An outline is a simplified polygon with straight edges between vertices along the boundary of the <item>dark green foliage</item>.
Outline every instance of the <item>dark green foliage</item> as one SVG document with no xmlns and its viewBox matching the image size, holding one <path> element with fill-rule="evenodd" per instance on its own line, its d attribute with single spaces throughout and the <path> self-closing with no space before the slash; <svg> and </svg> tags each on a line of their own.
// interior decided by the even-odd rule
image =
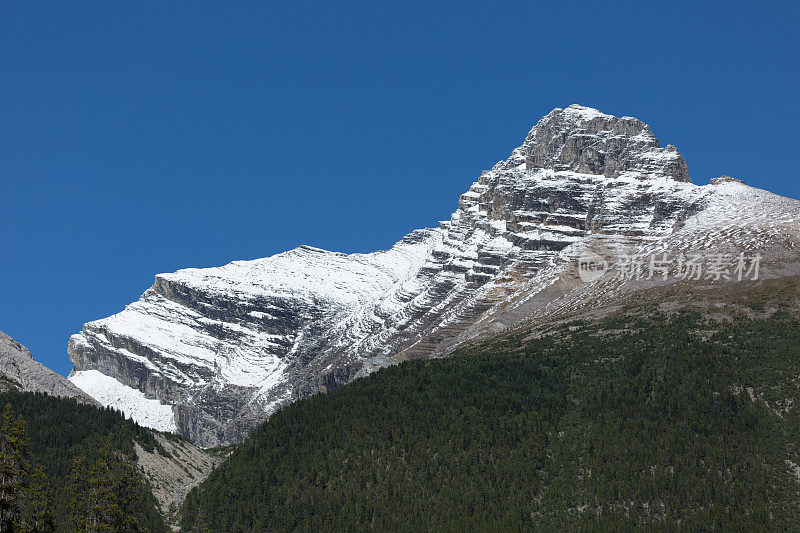
<svg viewBox="0 0 800 533">
<path fill-rule="evenodd" d="M 39 465 L 33 465 L 30 470 L 25 497 L 22 503 L 22 514 L 24 518 L 24 530 L 31 533 L 48 532 L 55 530 L 55 520 L 53 506 L 53 495 L 44 472 Z"/>
<path fill-rule="evenodd" d="M 23 419 L 14 413 L 10 405 L 6 403 L 0 421 L 0 532 L 9 532 L 18 530 L 24 519 L 23 514 L 23 501 L 26 495 L 26 490 L 30 467 L 28 460 L 28 436 Z"/>
<path fill-rule="evenodd" d="M 730 323 L 709 323 L 697 313 L 613 318 L 594 325 L 581 322 L 554 329 L 544 337 L 526 340 L 526 333 L 504 337 L 440 360 L 408 362 L 284 408 L 251 435 L 184 503 L 182 526 L 190 531 L 461 530 L 499 531 L 528 530 L 788 530 L 798 524 L 798 486 L 787 461 L 800 465 L 800 416 L 797 409 L 780 409 L 800 404 L 796 375 L 800 376 L 800 323 L 784 314 L 768 320 L 738 319 Z"/>
<path fill-rule="evenodd" d="M 91 464 L 81 457 L 76 459 L 69 477 L 68 492 L 70 496 L 69 509 L 69 519 L 71 527 L 76 531 L 106 532 L 139 531 L 139 522 L 136 516 L 137 508 L 142 505 L 141 496 L 137 491 L 138 481 L 135 466 L 132 460 L 115 448 L 113 437 L 108 437 L 95 460 Z"/>
<path fill-rule="evenodd" d="M 28 499 L 23 505 L 31 512 L 27 515 L 36 518 L 41 525 L 39 531 L 50 531 L 46 525 L 48 507 L 56 531 L 76 531 L 76 527 L 84 524 L 73 519 L 78 516 L 90 517 L 93 510 L 85 498 L 89 494 L 106 508 L 103 512 L 113 526 L 106 531 L 166 531 L 154 498 L 135 470 L 133 440 L 152 450 L 156 447 L 156 441 L 149 431 L 126 419 L 118 411 L 93 407 L 70 400 L 33 393 L 10 391 L 0 394 L 0 404 L 9 404 L 14 412 L 20 414 L 29 435 L 29 459 L 34 468 L 29 484 Z M 79 527 L 77 531 L 87 531 L 87 527 Z"/>
<path fill-rule="evenodd" d="M 38 465 L 29 463 L 29 437 L 22 417 L 14 413 L 10 404 L 5 404 L 0 422 L 0 532 L 18 532 L 35 533 L 45 531 L 53 531 L 52 493 L 47 486 L 41 469 Z"/>
</svg>

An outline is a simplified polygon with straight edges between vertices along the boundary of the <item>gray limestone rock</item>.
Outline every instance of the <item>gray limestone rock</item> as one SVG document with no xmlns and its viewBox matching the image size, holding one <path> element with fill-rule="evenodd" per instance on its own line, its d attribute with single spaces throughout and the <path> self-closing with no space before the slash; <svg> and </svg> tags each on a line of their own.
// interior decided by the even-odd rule
<svg viewBox="0 0 800 533">
<path fill-rule="evenodd" d="M 7 335 L 0 331 L 0 374 L 12 383 L 15 388 L 28 392 L 40 392 L 55 396 L 73 398 L 81 402 L 95 405 L 98 403 L 65 378 L 34 360 L 29 350 Z"/>
</svg>

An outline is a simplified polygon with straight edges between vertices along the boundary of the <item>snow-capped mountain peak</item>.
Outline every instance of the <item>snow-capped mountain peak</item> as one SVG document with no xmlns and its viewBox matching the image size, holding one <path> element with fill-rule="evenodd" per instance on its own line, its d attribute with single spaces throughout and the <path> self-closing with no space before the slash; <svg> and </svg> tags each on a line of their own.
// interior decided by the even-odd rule
<svg viewBox="0 0 800 533">
<path fill-rule="evenodd" d="M 647 125 L 631 116 L 620 118 L 574 104 L 543 117 L 508 158 L 483 173 L 459 199 L 457 210 L 437 228 L 413 231 L 388 251 L 347 255 L 305 246 L 255 261 L 235 261 L 222 267 L 184 270 L 159 276 L 141 298 L 116 315 L 89 323 L 70 339 L 68 351 L 75 366 L 72 381 L 99 400 L 111 403 L 148 423 L 131 403 L 139 402 L 128 388 L 161 403 L 159 427 L 167 427 L 170 410 L 176 430 L 204 446 L 237 442 L 281 404 L 340 385 L 381 367 L 410 358 L 441 356 L 460 343 L 562 305 L 577 288 L 572 261 L 584 250 L 597 242 L 616 254 L 662 243 L 693 243 L 701 234 L 716 235 L 717 226 L 735 226 L 737 219 L 750 221 L 753 238 L 766 242 L 771 234 L 763 213 L 782 219 L 796 216 L 798 204 L 726 179 L 704 187 L 692 185 L 685 160 L 674 146 L 662 147 Z M 112 377 L 126 394 L 111 394 Z M 729 209 L 732 201 L 740 202 L 736 214 Z"/>
</svg>

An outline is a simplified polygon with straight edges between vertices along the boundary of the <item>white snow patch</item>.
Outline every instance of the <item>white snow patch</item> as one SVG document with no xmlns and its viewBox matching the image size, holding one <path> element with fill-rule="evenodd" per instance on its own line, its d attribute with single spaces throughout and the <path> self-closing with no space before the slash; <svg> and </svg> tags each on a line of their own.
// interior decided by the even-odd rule
<svg viewBox="0 0 800 533">
<path fill-rule="evenodd" d="M 594 108 L 586 107 L 576 104 L 571 104 L 568 108 L 564 109 L 564 113 L 567 115 L 577 116 L 581 120 L 591 120 L 598 117 L 608 118 L 612 118 L 612 116 L 605 114 Z"/>
<path fill-rule="evenodd" d="M 115 379 L 96 370 L 75 371 L 69 378 L 71 382 L 102 404 L 107 407 L 111 406 L 120 410 L 128 417 L 143 426 L 162 431 L 176 432 L 177 430 L 171 405 L 165 405 L 154 399 L 148 399 L 141 391 L 125 385 Z"/>
</svg>

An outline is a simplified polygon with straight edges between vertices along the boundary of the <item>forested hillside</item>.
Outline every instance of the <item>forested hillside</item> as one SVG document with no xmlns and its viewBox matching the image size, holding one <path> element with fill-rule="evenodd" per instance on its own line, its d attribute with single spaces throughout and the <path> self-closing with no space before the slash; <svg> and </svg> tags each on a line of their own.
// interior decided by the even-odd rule
<svg viewBox="0 0 800 533">
<path fill-rule="evenodd" d="M 0 433 L 0 519 L 3 531 L 139 531 L 158 532 L 167 530 L 156 507 L 155 500 L 137 472 L 133 445 L 134 440 L 144 447 L 152 450 L 158 445 L 151 432 L 126 419 L 117 411 L 80 404 L 73 400 L 11 390 L 0 393 L 0 407 L 3 411 Z"/>
<path fill-rule="evenodd" d="M 544 332 L 520 331 L 465 349 L 446 359 L 405 362 L 321 396 L 311 397 L 282 409 L 248 438 L 185 502 L 182 525 L 188 531 L 380 530 L 578 530 L 584 528 L 670 530 L 787 530 L 798 524 L 800 453 L 800 406 L 800 322 L 790 314 L 797 287 L 776 288 L 784 303 L 720 304 L 700 312 L 691 306 L 651 305 L 630 308 L 596 322 L 576 321 L 554 325 Z"/>
</svg>

